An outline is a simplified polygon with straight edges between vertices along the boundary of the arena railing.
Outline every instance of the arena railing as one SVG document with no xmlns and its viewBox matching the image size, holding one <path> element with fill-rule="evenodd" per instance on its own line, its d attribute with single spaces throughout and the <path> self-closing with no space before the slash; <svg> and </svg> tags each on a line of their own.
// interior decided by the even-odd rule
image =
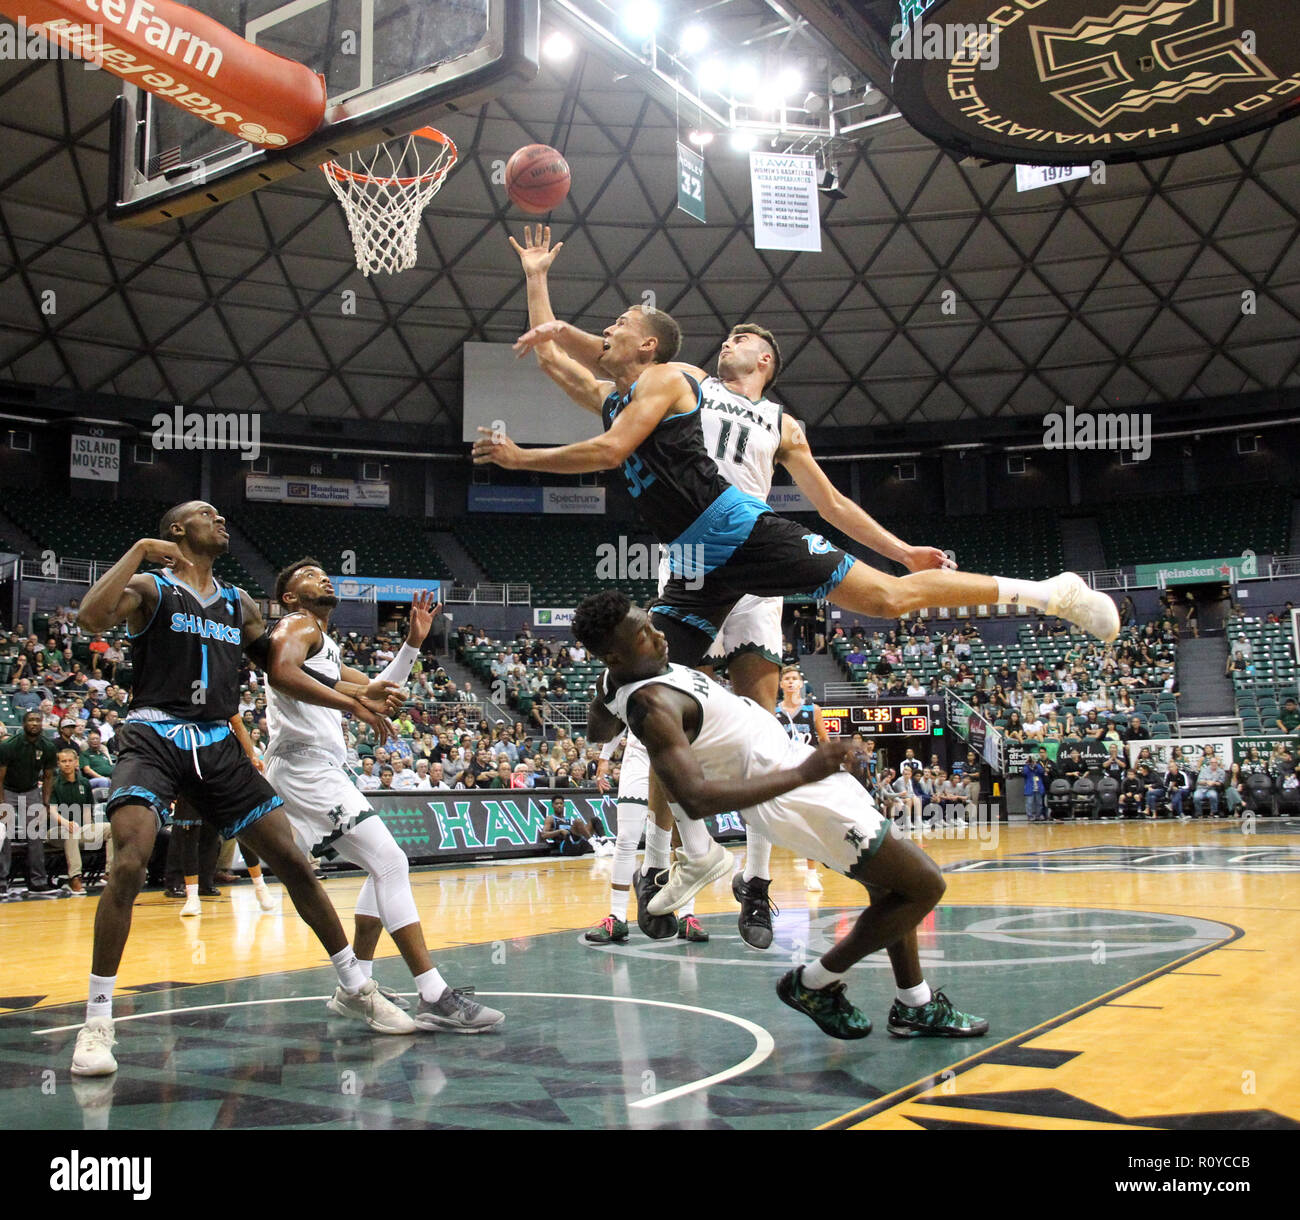
<svg viewBox="0 0 1300 1220">
<path fill-rule="evenodd" d="M 585 733 L 588 713 L 588 704 L 584 702 L 561 702 L 547 701 L 542 712 L 543 724 L 564 727 L 571 737 L 577 735 L 576 729 Z"/>
<path fill-rule="evenodd" d="M 448 591 L 444 593 L 444 601 L 449 604 L 531 605 L 531 584 L 481 583 L 473 586 L 452 585 Z"/>
<path fill-rule="evenodd" d="M 1300 556 L 1296 555 L 1289 556 L 1273 556 L 1269 564 L 1269 578 L 1300 575 Z"/>
<path fill-rule="evenodd" d="M 55 561 L 52 556 L 48 559 L 24 558 L 21 562 L 21 576 L 23 580 L 92 584 L 98 578 L 101 565 L 92 559 L 65 558 Z M 111 565 L 102 565 L 107 570 Z"/>
</svg>

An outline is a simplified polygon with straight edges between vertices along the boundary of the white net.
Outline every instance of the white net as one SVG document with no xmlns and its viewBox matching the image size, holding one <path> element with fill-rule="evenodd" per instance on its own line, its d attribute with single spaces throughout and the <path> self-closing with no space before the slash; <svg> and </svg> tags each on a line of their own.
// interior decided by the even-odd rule
<svg viewBox="0 0 1300 1220">
<path fill-rule="evenodd" d="M 344 208 L 353 242 L 358 267 L 366 276 L 374 272 L 394 273 L 415 266 L 421 215 L 456 162 L 458 151 L 450 138 L 433 128 L 423 128 L 406 136 L 322 165 L 322 171 Z"/>
</svg>

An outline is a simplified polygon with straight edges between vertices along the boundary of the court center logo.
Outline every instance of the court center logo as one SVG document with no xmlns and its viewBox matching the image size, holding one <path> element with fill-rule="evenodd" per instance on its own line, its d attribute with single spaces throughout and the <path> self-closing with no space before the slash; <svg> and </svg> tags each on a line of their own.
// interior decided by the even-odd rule
<svg viewBox="0 0 1300 1220">
<path fill-rule="evenodd" d="M 1051 88 L 1052 95 L 1091 126 L 1101 128 L 1163 106 L 1178 104 L 1195 95 L 1210 95 L 1231 84 L 1252 83 L 1262 86 L 1279 79 L 1250 49 L 1235 21 L 1235 0 L 1151 0 L 1144 4 L 1123 4 L 1105 17 L 1086 16 L 1069 28 L 1031 26 L 1030 38 L 1040 81 Z"/>
</svg>

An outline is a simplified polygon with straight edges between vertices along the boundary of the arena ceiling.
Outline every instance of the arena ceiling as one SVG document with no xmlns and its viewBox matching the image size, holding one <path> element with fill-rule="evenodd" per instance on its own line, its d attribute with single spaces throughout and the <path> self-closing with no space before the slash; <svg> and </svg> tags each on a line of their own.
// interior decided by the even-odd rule
<svg viewBox="0 0 1300 1220">
<path fill-rule="evenodd" d="M 310 173 L 210 212 L 150 229 L 119 229 L 105 221 L 110 111 L 117 79 L 72 63 L 0 62 L 0 377 L 16 383 L 198 406 L 449 427 L 458 436 L 462 342 L 512 340 L 525 326 L 523 282 L 505 236 L 524 224 L 493 177 L 493 162 L 534 140 L 563 148 L 573 168 L 573 191 L 552 220 L 565 245 L 552 282 L 557 314 L 596 330 L 648 291 L 685 326 L 688 358 L 709 362 L 730 323 L 757 318 L 779 334 L 787 360 L 781 395 L 809 423 L 850 428 L 1041 414 L 1064 403 L 1103 410 L 1300 386 L 1300 123 L 1169 161 L 1109 167 L 1104 185 L 1087 180 L 1018 195 L 1011 167 L 958 164 L 899 119 L 871 129 L 869 141 L 834 146 L 843 198 L 823 200 L 823 253 L 791 255 L 753 249 L 747 158 L 718 138 L 706 153 L 707 226 L 676 210 L 674 144 L 697 116 L 649 95 L 636 73 L 581 47 L 564 65 L 545 65 L 532 87 L 439 123 L 461 144 L 463 159 L 426 215 L 416 271 L 366 279 L 356 269 L 344 219 L 323 178 Z M 736 1 L 731 15 L 761 31 L 765 5 Z M 801 30 L 790 41 L 815 55 L 815 33 Z M 859 5 L 878 23 L 889 6 Z M 356 292 L 355 314 L 344 312 L 346 291 Z M 1244 292 L 1256 293 L 1254 313 L 1243 310 Z"/>
</svg>

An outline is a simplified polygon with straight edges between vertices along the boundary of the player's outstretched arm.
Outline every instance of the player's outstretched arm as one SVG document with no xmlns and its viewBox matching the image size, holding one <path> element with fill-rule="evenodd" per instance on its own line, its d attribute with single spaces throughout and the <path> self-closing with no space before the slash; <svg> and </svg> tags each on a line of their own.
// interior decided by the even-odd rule
<svg viewBox="0 0 1300 1220">
<path fill-rule="evenodd" d="M 836 741 L 823 743 L 796 767 L 738 780 L 710 780 L 704 776 L 685 733 L 683 715 L 695 706 L 688 696 L 665 687 L 651 686 L 637 692 L 629 703 L 630 728 L 645 743 L 653 770 L 671 796 L 691 818 L 698 820 L 718 813 L 749 808 L 835 773 L 852 752 L 848 742 Z"/>
<path fill-rule="evenodd" d="M 125 621 L 133 632 L 141 631 L 157 604 L 157 590 L 153 579 L 137 573 L 143 563 L 158 563 L 174 568 L 184 565 L 185 561 L 178 547 L 170 541 L 154 539 L 139 539 L 91 588 L 84 597 L 76 619 L 82 630 L 95 634 L 104 632 Z"/>
<path fill-rule="evenodd" d="M 824 520 L 884 557 L 897 561 L 913 572 L 938 568 L 952 568 L 956 566 L 940 549 L 926 546 L 910 546 L 884 528 L 859 506 L 836 489 L 813 456 L 802 426 L 788 415 L 782 418 L 782 440 L 775 459 L 784 466 Z"/>
<path fill-rule="evenodd" d="M 479 426 L 480 439 L 473 444 L 474 464 L 496 464 L 508 469 L 538 470 L 559 473 L 587 473 L 616 468 L 624 462 L 666 416 L 694 409 L 695 401 L 684 378 L 669 366 L 659 365 L 646 370 L 638 381 L 636 394 L 620 412 L 609 429 L 598 437 L 564 446 L 523 450 L 500 431 Z"/>
</svg>

